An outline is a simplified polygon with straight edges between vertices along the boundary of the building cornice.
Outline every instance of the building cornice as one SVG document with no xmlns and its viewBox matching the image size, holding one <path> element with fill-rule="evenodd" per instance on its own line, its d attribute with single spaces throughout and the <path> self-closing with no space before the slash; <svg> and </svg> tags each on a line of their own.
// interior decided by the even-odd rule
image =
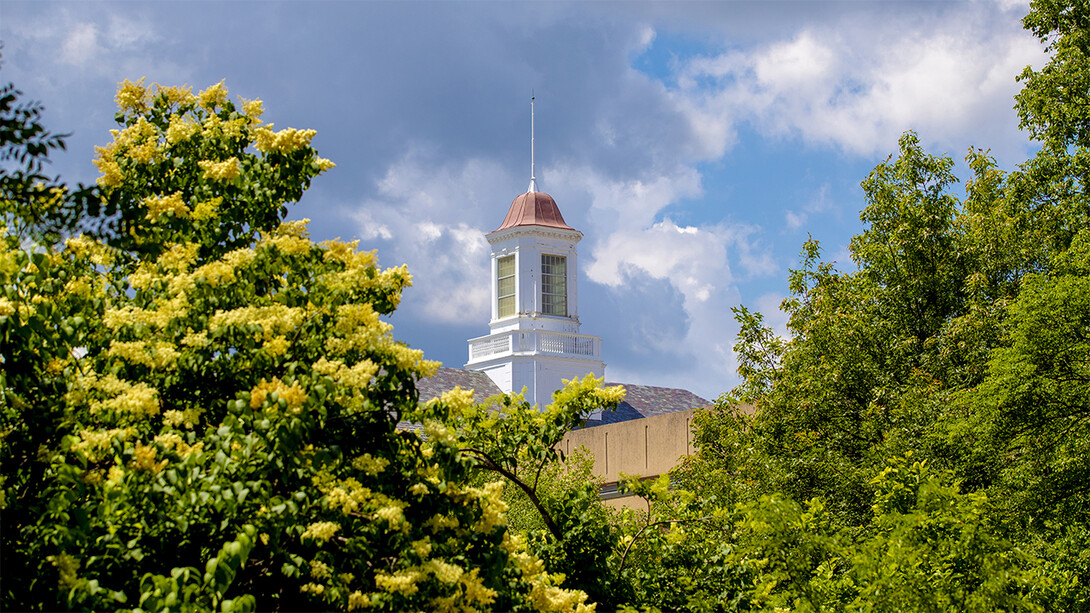
<svg viewBox="0 0 1090 613">
<path fill-rule="evenodd" d="M 517 226 L 512 228 L 495 231 L 486 235 L 486 238 L 490 245 L 494 245 L 509 239 L 524 235 L 545 238 L 566 240 L 576 242 L 580 241 L 584 235 L 579 230 L 567 230 L 542 226 Z"/>
</svg>

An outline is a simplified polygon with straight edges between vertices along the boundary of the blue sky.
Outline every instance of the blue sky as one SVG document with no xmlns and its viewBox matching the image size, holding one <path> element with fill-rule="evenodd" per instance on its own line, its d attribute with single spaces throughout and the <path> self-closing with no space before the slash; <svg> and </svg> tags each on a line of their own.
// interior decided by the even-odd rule
<svg viewBox="0 0 1090 613">
<path fill-rule="evenodd" d="M 929 151 L 962 159 L 970 146 L 988 149 L 1009 170 L 1033 152 L 1011 107 L 1022 67 L 1043 64 L 1042 46 L 1019 26 L 1027 6 L 1018 2 L 833 2 L 811 1 L 660 3 L 338 2 L 4 2 L 0 3 L 1 76 L 44 104 L 49 129 L 74 133 L 54 168 L 70 181 L 94 181 L 93 146 L 109 140 L 117 82 L 127 78 L 202 88 L 224 79 L 232 95 L 264 100 L 267 119 L 279 127 L 317 128 L 316 149 L 339 165 L 316 182 L 289 216 L 310 219 L 314 239 L 357 239 L 386 265 L 408 264 L 416 280 L 393 319 L 396 337 L 453 367 L 465 363 L 467 339 L 488 332 L 488 248 L 483 235 L 499 226 L 513 198 L 525 190 L 529 179 L 529 95 L 536 93 L 538 186 L 555 198 L 569 224 L 580 229 L 580 314 L 584 333 L 602 336 L 607 380 L 684 387 L 712 400 L 736 384 L 732 305 L 755 307 L 782 330 L 778 306 L 786 292 L 786 276 L 808 234 L 821 241 L 826 257 L 851 266 L 846 244 L 860 228 L 861 179 L 896 149 L 901 132 L 915 130 Z"/>
</svg>

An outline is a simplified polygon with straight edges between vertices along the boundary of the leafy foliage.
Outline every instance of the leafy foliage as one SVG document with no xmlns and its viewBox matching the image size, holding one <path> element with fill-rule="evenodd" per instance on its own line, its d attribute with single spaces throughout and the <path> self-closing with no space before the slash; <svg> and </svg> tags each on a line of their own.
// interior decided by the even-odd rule
<svg viewBox="0 0 1090 613">
<path fill-rule="evenodd" d="M 567 431 L 583 424 L 592 412 L 599 409 L 612 410 L 624 396 L 622 387 L 601 388 L 601 380 L 589 374 L 554 393 L 554 401 L 542 410 L 530 405 L 519 395 L 505 395 L 474 405 L 471 393 L 457 388 L 439 400 L 423 406 L 412 418 L 426 423 L 442 423 L 457 440 L 457 445 L 479 470 L 502 476 L 516 490 L 507 496 L 522 506 L 523 534 L 530 549 L 544 560 L 552 571 L 565 578 L 569 585 L 585 592 L 597 604 L 609 606 L 617 604 L 618 592 L 609 569 L 608 558 L 616 543 L 617 535 L 610 525 L 594 479 L 573 480 L 557 446 Z M 533 520 L 526 520 L 527 506 L 533 509 Z M 577 471 L 579 464 L 573 463 L 570 470 Z"/>
<path fill-rule="evenodd" d="M 103 234 L 71 237 L 61 246 L 29 244 L 7 232 L 0 255 L 0 305 L 3 489 L 4 608 L 18 609 L 267 610 L 333 609 L 580 609 L 587 594 L 565 589 L 505 526 L 500 483 L 470 486 L 472 464 L 440 424 L 425 425 L 425 438 L 395 428 L 399 419 L 418 410 L 414 382 L 436 366 L 393 339 L 381 316 L 391 314 L 411 276 L 404 268 L 380 269 L 375 256 L 345 242 L 312 243 L 302 222 L 281 222 L 285 204 L 298 198 L 312 177 L 333 166 L 311 149 L 312 130 L 273 130 L 260 122 L 261 102 L 250 100 L 235 108 L 221 83 L 199 92 L 124 82 L 118 94 L 120 128 L 97 158 L 105 214 Z"/>
<path fill-rule="evenodd" d="M 0 215 L 11 233 L 22 238 L 56 242 L 62 235 L 76 227 L 84 214 L 97 214 L 99 202 L 95 189 L 82 186 L 71 189 L 57 178 L 45 174 L 50 151 L 65 149 L 65 135 L 51 133 L 39 122 L 43 108 L 38 102 L 20 102 L 21 93 L 11 83 L 0 89 L 0 164 L 3 168 L 0 178 Z"/>
</svg>

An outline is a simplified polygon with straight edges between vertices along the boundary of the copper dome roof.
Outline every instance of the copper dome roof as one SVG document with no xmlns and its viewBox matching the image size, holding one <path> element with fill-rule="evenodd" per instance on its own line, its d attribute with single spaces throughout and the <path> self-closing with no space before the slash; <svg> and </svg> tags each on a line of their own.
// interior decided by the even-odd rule
<svg viewBox="0 0 1090 613">
<path fill-rule="evenodd" d="M 515 198 L 502 224 L 496 231 L 499 231 L 518 226 L 540 226 L 570 230 L 575 230 L 566 224 L 557 205 L 551 196 L 542 192 L 530 191 Z"/>
</svg>

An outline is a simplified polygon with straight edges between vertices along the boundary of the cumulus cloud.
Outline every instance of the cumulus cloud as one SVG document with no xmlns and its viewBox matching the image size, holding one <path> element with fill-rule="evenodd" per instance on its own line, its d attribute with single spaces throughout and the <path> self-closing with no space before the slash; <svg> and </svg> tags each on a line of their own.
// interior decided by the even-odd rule
<svg viewBox="0 0 1090 613">
<path fill-rule="evenodd" d="M 366 248 L 380 247 L 380 256 L 384 265 L 408 264 L 416 289 L 406 293 L 404 308 L 432 321 L 446 323 L 487 322 L 489 294 L 489 249 L 484 235 L 501 221 L 508 204 L 496 195 L 509 192 L 512 179 L 497 162 L 478 159 L 443 161 L 425 148 L 416 148 L 390 166 L 374 188 L 372 196 L 350 208 L 357 225 L 355 233 Z"/>
<path fill-rule="evenodd" d="M 691 58 L 679 63 L 676 88 L 670 91 L 679 111 L 686 114 L 695 131 L 703 134 L 703 152 L 715 158 L 730 146 L 740 123 L 748 122 L 769 135 L 785 138 L 797 137 L 812 144 L 831 145 L 849 153 L 866 155 L 886 151 L 902 132 L 913 128 L 935 143 L 960 149 L 971 144 L 1002 147 L 1010 143 L 969 143 L 970 136 L 988 132 L 980 127 L 1012 117 L 1010 101 L 1018 86 L 1013 78 L 1025 65 L 1042 63 L 1041 45 L 1021 30 L 968 27 L 957 20 L 908 27 L 896 20 L 886 23 L 860 19 L 819 28 L 804 28 L 785 39 L 772 41 L 756 47 Z"/>
<path fill-rule="evenodd" d="M 777 273 L 777 268 L 766 246 L 760 243 L 761 229 L 747 224 L 722 221 L 680 224 L 666 212 L 684 200 L 703 196 L 700 173 L 691 167 L 680 165 L 657 171 L 648 168 L 637 178 L 619 178 L 592 167 L 562 165 L 548 169 L 552 184 L 563 185 L 566 192 L 583 194 L 589 202 L 580 259 L 584 274 L 597 286 L 581 292 L 582 297 L 606 295 L 611 315 L 605 320 L 593 318 L 602 328 L 584 328 L 585 333 L 602 335 L 607 345 L 607 379 L 686 387 L 708 395 L 723 392 L 732 385 L 735 367 L 732 346 L 736 330 L 729 308 L 739 302 L 738 281 Z M 596 313 L 606 307 L 594 304 Z"/>
</svg>

